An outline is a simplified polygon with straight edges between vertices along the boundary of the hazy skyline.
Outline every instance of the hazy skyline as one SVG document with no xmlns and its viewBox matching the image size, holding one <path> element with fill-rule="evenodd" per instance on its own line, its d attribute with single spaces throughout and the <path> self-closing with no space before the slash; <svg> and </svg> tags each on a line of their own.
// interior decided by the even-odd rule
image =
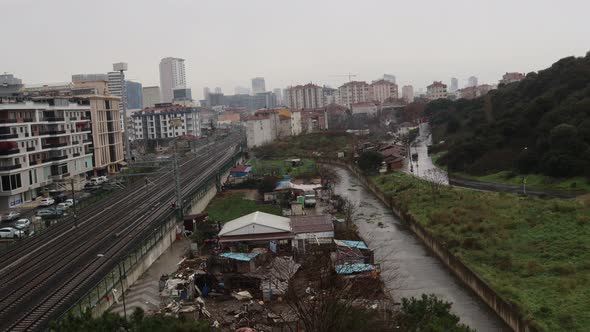
<svg viewBox="0 0 590 332">
<path fill-rule="evenodd" d="M 201 98 L 203 86 L 220 87 L 227 92 L 233 92 L 236 86 L 250 86 L 250 78 L 265 77 L 267 90 L 311 82 L 337 87 L 348 80 L 344 75 L 350 72 L 359 75 L 354 79 L 370 81 L 386 73 L 395 75 L 399 86 L 413 84 L 416 91 L 437 79 L 448 84 L 451 77 L 457 77 L 462 88 L 469 76 L 477 76 L 480 83 L 495 84 L 506 71 L 529 72 L 545 68 L 561 58 L 572 55 L 582 56 L 590 49 L 588 16 L 590 2 L 579 0 L 563 2 L 545 0 L 451 1 L 319 1 L 303 0 L 286 2 L 265 0 L 238 1 L 220 0 L 204 2 L 185 0 L 168 1 L 138 0 L 92 2 L 80 0 L 35 1 L 31 0 L 2 0 L 3 27 L 11 27 L 3 34 L 0 72 L 12 73 L 26 84 L 52 83 L 69 81 L 74 73 L 107 73 L 115 62 L 128 62 L 127 78 L 147 86 L 159 85 L 159 60 L 168 56 L 185 58 L 187 82 L 195 98 Z"/>
</svg>

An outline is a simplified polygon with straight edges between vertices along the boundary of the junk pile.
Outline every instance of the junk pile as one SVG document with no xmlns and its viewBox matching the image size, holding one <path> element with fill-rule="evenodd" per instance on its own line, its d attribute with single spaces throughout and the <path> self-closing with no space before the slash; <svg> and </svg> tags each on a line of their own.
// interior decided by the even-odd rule
<svg viewBox="0 0 590 332">
<path fill-rule="evenodd" d="M 213 327 L 219 328 L 224 331 L 234 331 L 241 328 L 250 328 L 258 332 L 273 331 L 273 327 L 284 326 L 297 320 L 284 302 L 272 303 L 267 301 L 272 298 L 272 294 L 283 294 L 286 289 L 292 270 L 296 271 L 300 267 L 290 259 L 276 258 L 269 264 L 263 267 L 259 267 L 254 273 L 212 273 L 208 268 L 207 262 L 203 258 L 184 259 L 178 263 L 178 268 L 176 273 L 169 275 L 162 275 L 160 282 L 160 295 L 162 302 L 159 312 L 165 314 L 192 319 L 209 321 Z M 289 319 L 284 318 L 289 315 Z"/>
</svg>

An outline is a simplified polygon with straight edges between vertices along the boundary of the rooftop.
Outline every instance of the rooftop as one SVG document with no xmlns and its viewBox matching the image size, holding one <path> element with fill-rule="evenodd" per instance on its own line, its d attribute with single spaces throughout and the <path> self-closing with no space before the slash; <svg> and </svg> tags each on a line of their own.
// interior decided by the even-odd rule
<svg viewBox="0 0 590 332">
<path fill-rule="evenodd" d="M 301 233 L 329 232 L 334 230 L 332 219 L 331 215 L 305 215 L 301 216 L 291 216 L 291 227 L 293 232 L 297 234 Z"/>
<path fill-rule="evenodd" d="M 228 222 L 225 224 L 219 234 L 219 236 L 249 235 L 254 234 L 264 234 L 282 232 L 291 232 L 290 219 L 283 217 L 258 211 L 246 215 Z"/>
</svg>

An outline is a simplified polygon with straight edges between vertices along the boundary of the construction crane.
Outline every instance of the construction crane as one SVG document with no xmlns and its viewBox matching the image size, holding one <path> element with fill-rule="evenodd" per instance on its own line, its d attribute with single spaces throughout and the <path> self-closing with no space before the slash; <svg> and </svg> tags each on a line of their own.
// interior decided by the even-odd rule
<svg viewBox="0 0 590 332">
<path fill-rule="evenodd" d="M 341 75 L 333 75 L 331 76 L 344 77 L 348 77 L 349 82 L 353 81 L 352 80 L 352 78 L 357 76 L 357 74 L 347 73 L 349 74 Z"/>
</svg>

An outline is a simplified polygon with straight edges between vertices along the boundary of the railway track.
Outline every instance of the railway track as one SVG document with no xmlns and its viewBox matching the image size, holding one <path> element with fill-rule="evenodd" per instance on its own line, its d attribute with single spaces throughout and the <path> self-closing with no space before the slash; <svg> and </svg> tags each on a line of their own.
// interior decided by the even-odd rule
<svg viewBox="0 0 590 332">
<path fill-rule="evenodd" d="M 104 278 L 128 252 L 134 248 L 166 218 L 170 216 L 173 212 L 168 203 L 175 198 L 172 174 L 164 174 L 157 179 L 149 192 L 141 185 L 133 186 L 116 194 L 79 214 L 79 227 L 73 227 L 72 221 L 64 222 L 61 226 L 17 247 L 32 249 L 27 254 L 19 258 L 3 257 L 1 261 L 5 263 L 0 270 L 0 330 L 12 331 L 44 329 L 49 321 L 71 306 L 90 288 Z M 180 168 L 180 176 L 184 184 L 183 197 L 191 193 L 205 182 L 236 153 L 233 146 L 229 149 L 221 149 L 224 143 L 220 143 L 214 151 L 204 158 L 195 158 L 184 163 Z M 15 249 L 10 252 L 22 252 Z"/>
</svg>

